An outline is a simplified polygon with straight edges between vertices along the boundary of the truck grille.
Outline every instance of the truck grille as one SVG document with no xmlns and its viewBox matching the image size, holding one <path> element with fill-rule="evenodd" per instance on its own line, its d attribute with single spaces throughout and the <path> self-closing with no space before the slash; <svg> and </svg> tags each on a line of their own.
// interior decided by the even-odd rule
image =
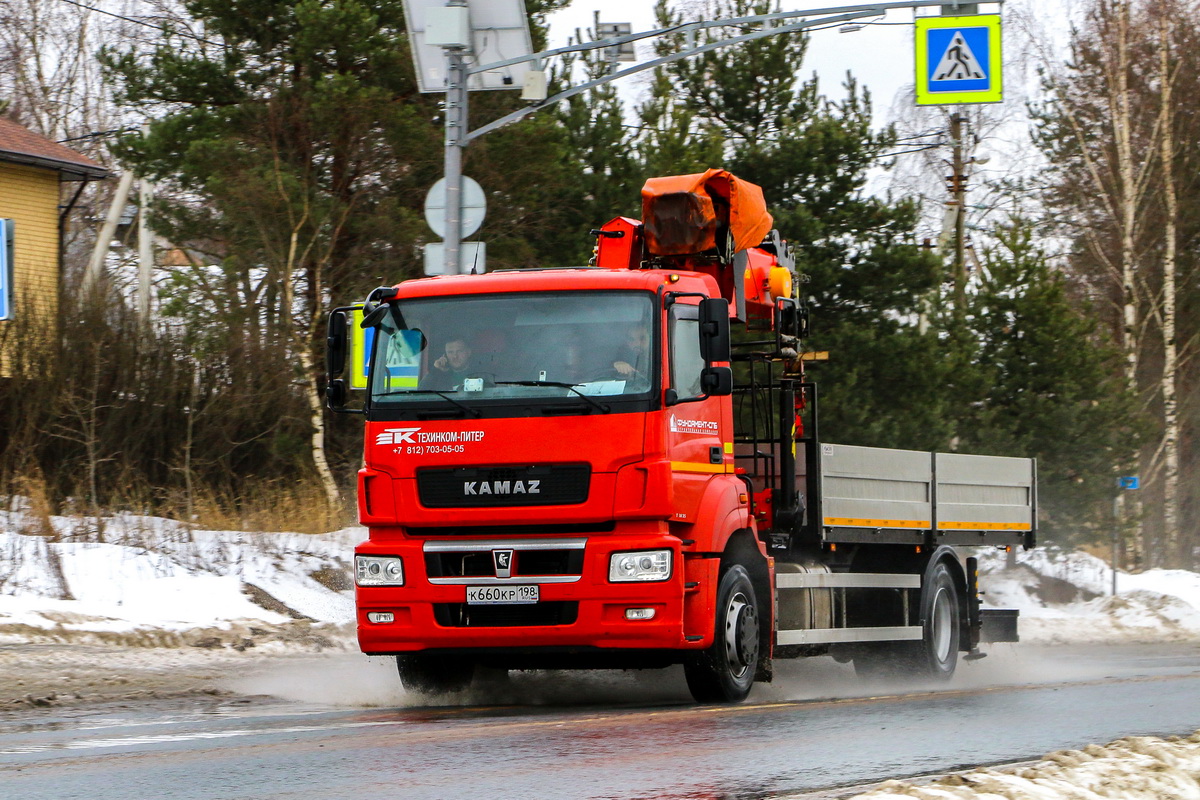
<svg viewBox="0 0 1200 800">
<path fill-rule="evenodd" d="M 581 576 L 583 571 L 584 550 L 577 549 L 514 550 L 511 577 L 568 576 Z M 430 578 L 447 577 L 494 577 L 496 573 L 492 549 L 481 549 L 476 551 L 426 552 L 424 556 L 427 574 Z"/>
<path fill-rule="evenodd" d="M 515 467 L 432 469 L 418 469 L 416 477 L 420 502 L 427 508 L 557 505 L 581 504 L 587 500 L 590 481 L 590 467 L 584 464 Z"/>
<path fill-rule="evenodd" d="M 433 607 L 436 623 L 443 627 L 501 627 L 571 625 L 577 620 L 578 603 L 573 601 L 550 601 L 524 605 L 505 605 L 469 606 L 464 603 L 434 603 Z"/>
</svg>

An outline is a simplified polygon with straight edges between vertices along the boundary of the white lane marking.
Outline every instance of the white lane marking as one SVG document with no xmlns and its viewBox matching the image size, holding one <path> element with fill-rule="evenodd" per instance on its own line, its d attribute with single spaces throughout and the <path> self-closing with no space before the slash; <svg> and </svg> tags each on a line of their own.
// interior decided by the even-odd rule
<svg viewBox="0 0 1200 800">
<path fill-rule="evenodd" d="M 296 733 L 408 724 L 404 721 L 381 721 L 352 723 L 318 726 L 296 726 L 281 728 L 259 728 L 187 733 L 104 738 L 26 745 L 0 751 L 0 755 L 18 755 L 60 750 L 80 750 L 150 745 L 202 740 L 212 740 L 247 736 Z"/>
</svg>

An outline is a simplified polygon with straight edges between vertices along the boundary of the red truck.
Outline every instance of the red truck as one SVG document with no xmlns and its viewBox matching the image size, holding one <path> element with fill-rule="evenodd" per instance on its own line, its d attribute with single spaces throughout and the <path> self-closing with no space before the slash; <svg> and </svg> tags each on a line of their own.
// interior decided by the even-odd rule
<svg viewBox="0 0 1200 800">
<path fill-rule="evenodd" d="M 363 653 L 396 656 L 401 681 L 412 690 L 443 693 L 468 686 L 476 669 L 657 668 L 682 663 L 691 693 L 700 702 L 740 702 L 756 680 L 771 680 L 773 659 L 825 655 L 852 662 L 859 673 L 948 679 L 962 653 L 977 658 L 983 641 L 1016 641 L 1016 611 L 981 608 L 975 562 L 955 548 L 1034 546 L 1037 476 L 1033 460 L 844 446 L 819 439 L 817 386 L 805 376 L 807 311 L 798 297 L 789 248 L 774 230 L 760 188 L 719 169 L 701 174 L 650 179 L 643 190 L 643 221 L 619 217 L 600 227 L 592 265 L 424 278 L 374 290 L 364 304 L 332 311 L 328 336 L 329 405 L 366 415 L 364 467 L 359 473 L 358 512 L 370 535 L 355 551 L 357 633 Z M 354 310 L 371 336 L 368 385 L 359 401 L 344 378 Z"/>
</svg>

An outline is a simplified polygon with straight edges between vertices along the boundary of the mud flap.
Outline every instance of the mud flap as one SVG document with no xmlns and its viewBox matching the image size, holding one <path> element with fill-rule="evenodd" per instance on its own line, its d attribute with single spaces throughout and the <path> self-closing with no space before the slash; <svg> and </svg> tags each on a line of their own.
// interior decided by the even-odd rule
<svg viewBox="0 0 1200 800">
<path fill-rule="evenodd" d="M 1018 627 L 1019 609 L 981 609 L 980 614 L 981 625 L 980 636 L 981 643 L 1019 642 Z"/>
</svg>

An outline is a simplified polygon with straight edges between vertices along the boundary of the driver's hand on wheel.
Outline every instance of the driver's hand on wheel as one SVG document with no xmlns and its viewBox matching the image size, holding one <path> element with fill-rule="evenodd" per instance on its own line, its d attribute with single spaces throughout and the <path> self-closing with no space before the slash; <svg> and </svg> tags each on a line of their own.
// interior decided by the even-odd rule
<svg viewBox="0 0 1200 800">
<path fill-rule="evenodd" d="M 633 366 L 626 362 L 622 361 L 617 361 L 613 363 L 613 369 L 622 376 L 629 377 L 637 375 L 638 371 Z"/>
</svg>

